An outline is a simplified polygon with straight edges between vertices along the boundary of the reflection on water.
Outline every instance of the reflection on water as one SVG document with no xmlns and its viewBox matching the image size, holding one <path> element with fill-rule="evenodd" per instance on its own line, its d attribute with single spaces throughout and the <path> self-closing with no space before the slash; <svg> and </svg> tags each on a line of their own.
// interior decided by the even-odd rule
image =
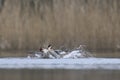
<svg viewBox="0 0 120 80">
<path fill-rule="evenodd" d="M 119 80 L 120 78 L 120 71 L 114 70 L 66 70 L 62 69 L 60 70 L 61 69 L 57 70 L 50 70 L 32 69 L 34 70 L 30 69 L 23 69 L 19 70 L 15 69 L 11 70 L 6 69 L 2 69 L 1 71 L 0 69 L 0 80 Z"/>
</svg>

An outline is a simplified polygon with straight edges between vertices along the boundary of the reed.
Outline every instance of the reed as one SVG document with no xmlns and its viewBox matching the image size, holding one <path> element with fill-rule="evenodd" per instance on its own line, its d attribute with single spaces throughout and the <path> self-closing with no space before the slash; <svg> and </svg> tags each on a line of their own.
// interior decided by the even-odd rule
<svg viewBox="0 0 120 80">
<path fill-rule="evenodd" d="M 37 49 L 41 46 L 45 46 L 49 44 L 53 44 L 55 48 L 66 48 L 70 49 L 79 46 L 80 44 L 84 44 L 87 45 L 88 49 L 91 50 L 97 51 L 98 50 L 116 50 L 120 49 L 120 19 L 120 12 L 119 8 L 120 4 L 120 0 L 0 0 L 0 49 L 3 50 L 22 50 Z"/>
</svg>

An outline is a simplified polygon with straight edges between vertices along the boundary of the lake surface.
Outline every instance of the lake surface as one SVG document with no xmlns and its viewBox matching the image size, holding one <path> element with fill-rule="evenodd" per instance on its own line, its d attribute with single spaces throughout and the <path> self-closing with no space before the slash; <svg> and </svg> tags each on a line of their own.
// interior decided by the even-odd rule
<svg viewBox="0 0 120 80">
<path fill-rule="evenodd" d="M 2 58 L 0 58 L 0 59 L 10 59 L 7 61 L 7 60 L 4 60 L 2 61 L 2 60 L 0 60 L 0 64 L 2 64 L 2 63 L 10 63 L 11 65 L 13 65 L 13 68 L 5 68 L 5 67 L 9 67 L 9 64 L 6 64 L 3 66 L 4 68 L 0 68 L 0 80 L 120 80 L 120 69 L 119 69 L 120 67 L 119 66 L 120 65 L 120 62 L 119 59 L 120 57 L 119 57 L 120 55 L 119 55 L 119 52 L 116 53 L 110 53 L 109 54 L 108 53 L 106 54 L 106 53 L 98 53 L 96 54 L 95 52 L 94 54 L 98 59 L 99 57 L 105 57 L 106 58 L 107 57 L 107 61 L 106 60 L 104 60 L 102 58 L 97 60 L 97 69 L 94 66 L 96 66 L 96 65 L 92 65 L 93 68 L 89 68 L 89 69 L 83 69 L 84 67 L 81 67 L 77 69 L 74 69 L 74 68 L 65 69 L 65 68 L 59 68 L 59 66 L 57 66 L 58 68 L 55 67 L 55 68 L 48 68 L 48 69 L 45 69 L 45 68 L 28 68 L 26 67 L 26 68 L 14 68 L 15 67 L 19 65 L 16 65 L 16 64 L 11 64 L 15 62 L 16 63 L 17 62 L 17 64 L 21 64 L 21 63 L 28 63 L 33 61 L 33 63 L 36 62 L 36 63 L 39 63 L 39 59 L 25 59 L 25 57 L 27 56 L 27 53 L 21 54 L 21 52 L 13 52 L 14 53 L 2 52 L 0 54 Z M 80 62 L 82 61 L 82 63 L 81 64 L 79 64 L 79 66 L 83 66 L 85 61 L 87 64 L 91 63 L 90 60 L 87 61 L 88 60 L 82 59 Z M 23 59 L 20 59 L 20 61 L 16 61 L 19 59 L 16 60 L 17 57 L 19 56 L 19 57 L 24 57 Z M 73 60 L 73 62 L 69 61 L 74 64 L 75 61 L 77 63 L 77 66 L 79 62 L 76 60 L 76 61 Z M 109 66 L 112 66 L 113 69 L 109 69 Z M 113 58 L 113 60 L 110 61 L 110 57 L 112 57 Z M 103 68 L 104 66 L 107 66 L 107 68 Z M 62 60 L 61 63 L 65 63 Z M 88 67 L 91 67 L 90 65 L 87 65 Z M 115 60 L 114 59 L 118 59 L 117 61 Z M 13 59 L 11 57 L 15 57 Z M 102 64 L 102 62 L 106 64 Z M 44 67 L 48 65 L 44 65 Z M 67 67 L 67 65 L 63 65 Z M 93 61 L 95 61 L 94 58 Z M 38 61 L 35 61 L 35 60 L 38 60 Z M 109 62 L 109 65 L 107 64 Z M 26 64 L 26 66 L 29 66 Z M 3 67 L 0 65 L 0 67 Z M 9 58 L 7 58 L 8 56 Z M 28 62 L 26 62 L 28 60 Z M 44 62 L 43 60 L 42 62 Z M 69 59 L 66 59 L 69 60 Z M 51 61 L 50 62 L 52 63 Z M 56 66 L 56 64 L 55 65 Z"/>
<path fill-rule="evenodd" d="M 0 80 L 119 80 L 120 78 L 120 59 L 118 58 L 92 58 L 74 59 L 36 59 L 18 58 L 0 58 Z"/>
<path fill-rule="evenodd" d="M 120 71 L 118 70 L 71 70 L 59 69 L 58 70 L 54 69 L 56 70 L 52 69 L 47 70 L 45 69 L 0 69 L 0 80 L 120 80 Z"/>
</svg>

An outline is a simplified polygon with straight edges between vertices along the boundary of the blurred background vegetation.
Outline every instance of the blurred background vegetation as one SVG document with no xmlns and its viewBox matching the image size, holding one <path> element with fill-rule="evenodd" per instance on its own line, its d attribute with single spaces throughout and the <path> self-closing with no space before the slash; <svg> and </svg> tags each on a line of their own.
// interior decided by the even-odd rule
<svg viewBox="0 0 120 80">
<path fill-rule="evenodd" d="M 41 46 L 45 46 L 49 44 L 49 43 L 53 45 L 55 49 L 56 48 L 66 48 L 70 49 L 76 47 L 77 47 L 81 44 L 82 44 L 86 45 L 89 50 L 96 51 L 116 51 L 120 49 L 120 0 L 0 0 L 0 50 L 28 50 L 37 49 Z"/>
</svg>

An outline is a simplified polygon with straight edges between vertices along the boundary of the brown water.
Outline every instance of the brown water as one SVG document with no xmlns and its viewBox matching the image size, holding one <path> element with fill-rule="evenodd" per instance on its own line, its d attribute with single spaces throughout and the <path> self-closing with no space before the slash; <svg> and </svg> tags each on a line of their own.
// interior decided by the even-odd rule
<svg viewBox="0 0 120 80">
<path fill-rule="evenodd" d="M 36 69 L 32 70 L 31 68 L 31 70 L 27 69 L 17 70 L 16 69 L 12 70 L 5 70 L 1 69 L 0 72 L 0 80 L 120 80 L 120 71 L 118 70 L 66 70 L 60 69 L 62 70 L 46 70 L 38 69 L 40 70 Z"/>
</svg>

